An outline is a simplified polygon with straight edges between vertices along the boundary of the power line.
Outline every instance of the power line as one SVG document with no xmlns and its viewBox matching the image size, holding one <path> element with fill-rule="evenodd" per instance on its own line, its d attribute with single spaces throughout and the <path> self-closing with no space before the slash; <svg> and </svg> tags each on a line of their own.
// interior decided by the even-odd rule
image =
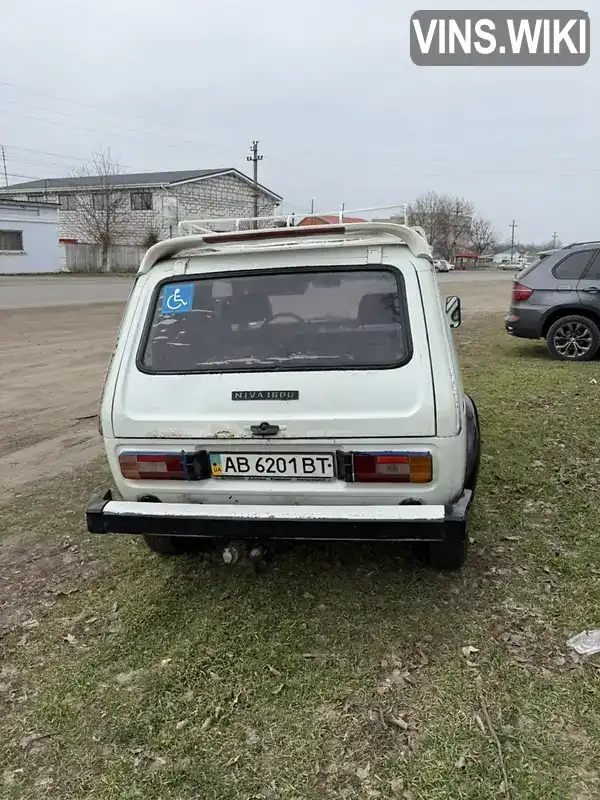
<svg viewBox="0 0 600 800">
<path fill-rule="evenodd" d="M 186 140 L 180 140 L 176 143 L 163 137 L 157 136 L 149 132 L 131 135 L 114 130 L 116 131 L 102 131 L 105 136 L 119 137 L 130 141 L 144 137 L 161 141 L 163 147 L 169 147 L 181 150 L 182 144 L 197 147 L 199 146 L 194 142 Z M 7 110 L 8 109 L 0 108 L 0 113 L 6 114 L 47 124 L 56 125 L 60 127 L 78 130 L 88 133 L 98 133 L 98 128 L 91 128 L 58 121 Z M 229 155 L 219 152 L 213 154 L 229 158 Z M 199 145 L 202 147 L 212 147 L 209 145 Z M 48 112 L 51 113 L 59 113 L 57 112 Z"/>
<path fill-rule="evenodd" d="M 44 113 L 79 121 L 87 122 L 107 129 L 114 128 L 114 131 L 109 130 L 108 135 L 117 136 L 124 138 L 131 138 L 120 131 L 132 134 L 134 139 L 139 136 L 163 141 L 167 146 L 180 148 L 182 144 L 213 150 L 215 156 L 229 157 L 229 155 L 219 151 L 214 151 L 214 145 L 208 144 L 198 145 L 197 140 L 187 139 L 181 139 L 181 130 L 179 126 L 177 132 L 169 136 L 162 136 L 151 131 L 124 126 L 117 123 L 84 117 L 12 100 L 5 100 L 6 103 Z M 65 123 L 59 121 L 21 113 L 2 108 L 0 112 L 6 114 L 32 120 L 65 127 Z M 88 132 L 97 133 L 97 128 L 92 129 L 85 127 L 69 124 L 68 127 Z M 144 122 L 151 122 L 153 126 L 160 124 L 175 127 L 174 124 L 148 119 Z M 4 81 L 0 81 L 0 84 L 16 86 Z M 54 95 L 58 98 L 70 102 L 76 102 Z M 173 142 L 173 137 L 177 136 L 177 143 Z"/>
<path fill-rule="evenodd" d="M 8 176 L 10 177 L 25 178 L 31 180 L 49 180 L 48 176 L 34 176 L 7 172 Z"/>
<path fill-rule="evenodd" d="M 128 118 L 139 120 L 146 123 L 150 123 L 155 126 L 160 125 L 175 129 L 179 142 L 182 131 L 189 136 L 195 136 L 195 132 L 189 129 L 184 129 L 177 123 L 154 119 L 139 115 L 127 114 Z M 91 104 L 56 94 L 44 92 L 44 96 L 49 94 L 58 100 L 107 113 L 112 113 L 112 109 L 96 104 Z M 14 104 L 52 114 L 56 114 L 86 121 L 86 118 L 72 115 L 22 103 L 18 101 L 4 101 Z M 0 85 L 16 89 L 23 89 L 40 95 L 40 90 L 22 84 L 16 84 L 8 81 L 0 80 Z M 125 128 L 124 126 L 109 122 L 104 123 L 87 119 L 95 124 L 101 124 L 126 130 L 138 132 L 142 135 L 149 135 L 147 131 L 139 131 L 139 129 Z M 196 139 L 184 141 L 185 144 L 195 145 Z M 215 155 L 220 155 L 224 157 L 229 157 L 229 155 L 215 150 Z M 300 149 L 312 153 L 312 147 L 308 146 Z M 274 149 L 273 152 L 287 155 L 286 151 Z M 200 145 L 208 149 L 214 149 L 214 145 Z"/>
<path fill-rule="evenodd" d="M 77 160 L 82 161 L 86 161 L 87 159 L 83 157 L 65 154 L 56 153 L 37 149 L 25 148 L 8 144 L 7 143 L 6 147 L 18 151 L 25 152 L 48 155 L 55 157 L 62 158 Z"/>
<path fill-rule="evenodd" d="M 59 162 L 45 161 L 41 161 L 29 159 L 17 158 L 11 155 L 11 162 L 21 164 L 31 164 L 38 165 L 46 167 L 57 167 L 65 169 L 65 164 Z M 119 163 L 119 167 L 130 169 L 129 165 L 125 164 Z M 9 149 L 9 145 L 6 148 L 7 152 Z M 81 159 L 82 161 L 86 161 L 86 159 Z"/>
<path fill-rule="evenodd" d="M 88 103 L 52 93 L 49 93 L 55 98 L 64 102 L 92 109 L 111 113 L 111 109 L 101 105 Z M 161 124 L 176 129 L 179 133 L 181 129 L 177 122 L 170 123 L 163 120 L 158 121 L 149 117 L 131 114 L 126 115 L 131 119 L 136 119 L 145 122 L 150 122 L 153 124 Z M 6 81 L 0 80 L 0 85 L 16 89 L 24 89 L 39 94 L 40 92 L 34 88 L 23 84 L 17 84 Z"/>
<path fill-rule="evenodd" d="M 182 131 L 189 136 L 196 136 L 195 132 L 189 129 L 182 129 L 180 123 L 154 119 L 146 116 L 127 114 L 130 119 L 134 119 L 154 125 L 161 125 L 175 129 L 179 142 Z M 113 113 L 112 109 L 97 104 L 93 104 L 51 93 L 43 92 L 44 96 L 49 94 L 58 100 L 83 107 L 102 111 L 106 113 Z M 56 114 L 86 121 L 84 117 L 76 116 L 22 103 L 18 101 L 4 101 L 17 105 L 49 113 Z M 8 81 L 0 80 L 0 85 L 16 89 L 23 89 L 40 95 L 40 90 L 21 84 L 16 84 Z M 109 122 L 105 123 L 99 123 L 147 135 L 148 131 L 124 127 L 119 124 Z M 196 145 L 196 138 L 192 140 L 184 141 L 184 143 Z M 216 151 L 214 155 L 221 155 L 228 158 L 228 154 Z M 206 148 L 214 150 L 214 145 L 201 145 Z M 98 125 L 98 120 L 86 119 L 88 121 Z M 312 151 L 312 147 L 305 147 L 306 151 Z M 286 152 L 282 150 L 274 152 Z M 120 109 L 118 114 L 122 115 Z"/>
<path fill-rule="evenodd" d="M 52 120 L 26 114 L 22 114 L 18 112 L 11 112 L 6 109 L 0 108 L 0 113 L 6 114 L 43 123 L 56 125 L 60 127 L 67 127 L 72 130 L 73 129 L 83 131 L 87 133 L 98 133 L 98 129 L 94 129 L 68 123 L 61 122 L 57 120 Z M 126 139 L 139 138 L 139 136 L 132 136 L 116 131 L 104 131 L 104 135 L 115 136 Z M 163 146 L 181 148 L 181 142 L 177 144 L 173 143 L 169 143 L 165 141 Z M 146 133 L 145 136 L 152 138 L 152 133 Z M 191 142 L 184 142 L 187 144 L 194 144 Z"/>
<path fill-rule="evenodd" d="M 74 105 L 101 111 L 105 113 L 116 113 L 109 107 L 77 100 L 45 90 L 43 92 L 39 89 L 25 84 L 11 82 L 4 80 L 0 80 L 0 86 L 8 87 L 12 89 L 23 90 L 37 94 L 49 95 L 61 101 Z M 195 136 L 194 132 L 189 129 L 184 129 L 176 122 L 170 122 L 136 114 L 125 114 L 126 117 L 155 125 L 162 125 L 176 130 L 178 137 L 183 132 L 189 136 Z M 104 123 L 87 119 L 91 122 L 137 133 L 146 136 L 153 136 L 148 131 L 125 127 L 116 123 L 106 122 Z M 289 162 L 286 151 L 270 147 L 269 158 Z M 84 118 L 20 103 L 16 101 L 4 101 L 54 114 L 85 120 Z M 455 159 L 441 158 L 425 159 L 422 163 L 443 163 L 455 162 Z M 580 156 L 557 156 L 552 160 L 577 160 Z M 312 152 L 312 146 L 296 148 L 296 151 Z M 584 141 L 578 145 L 593 144 L 592 140 Z M 230 155 L 220 152 L 214 154 L 226 157 Z M 213 145 L 202 145 L 202 147 L 212 149 Z M 279 159 L 278 154 L 286 155 L 285 159 Z M 453 171 L 462 171 L 464 167 L 458 167 Z M 193 145 L 195 140 L 183 142 Z M 518 168 L 512 171 L 519 172 L 525 171 Z M 118 114 L 123 116 L 123 112 L 119 109 Z M 496 170 L 501 173 L 507 170 Z"/>
<path fill-rule="evenodd" d="M 12 100 L 6 100 L 3 102 L 20 107 L 51 114 L 57 116 L 91 123 L 95 125 L 100 125 L 106 127 L 110 127 L 125 131 L 129 133 L 146 136 L 155 136 L 156 134 L 136 128 L 132 128 L 115 123 L 93 119 L 37 106 L 32 105 Z M 195 144 L 192 140 L 183 140 L 183 143 L 190 144 Z M 167 137 L 156 136 L 157 138 L 167 138 Z M 207 147 L 211 147 L 209 144 Z"/>
<path fill-rule="evenodd" d="M 65 164 L 63 163 L 51 161 L 42 161 L 26 159 L 15 157 L 11 155 L 11 161 L 12 163 L 40 165 L 46 167 L 60 167 L 65 168 Z M 8 146 L 6 149 L 9 150 Z"/>
</svg>

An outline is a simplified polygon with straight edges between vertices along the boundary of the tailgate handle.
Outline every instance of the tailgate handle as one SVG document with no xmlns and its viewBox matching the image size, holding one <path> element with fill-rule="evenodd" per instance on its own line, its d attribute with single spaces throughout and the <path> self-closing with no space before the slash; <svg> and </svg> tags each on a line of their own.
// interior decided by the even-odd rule
<svg viewBox="0 0 600 800">
<path fill-rule="evenodd" d="M 273 425 L 267 422 L 264 422 L 259 425 L 254 425 L 250 426 L 250 430 L 253 436 L 274 436 L 278 434 L 281 428 L 277 425 Z"/>
</svg>

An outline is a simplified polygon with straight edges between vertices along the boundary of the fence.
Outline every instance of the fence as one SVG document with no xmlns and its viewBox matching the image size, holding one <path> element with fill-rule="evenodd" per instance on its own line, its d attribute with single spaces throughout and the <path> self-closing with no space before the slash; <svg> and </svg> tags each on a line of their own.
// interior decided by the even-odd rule
<svg viewBox="0 0 600 800">
<path fill-rule="evenodd" d="M 86 272 L 90 273 L 113 272 L 136 272 L 145 252 L 145 248 L 133 245 L 121 245 L 109 246 L 107 254 L 106 263 L 103 267 L 102 250 L 100 245 L 77 243 L 64 243 L 65 255 L 64 264 L 68 272 Z"/>
</svg>

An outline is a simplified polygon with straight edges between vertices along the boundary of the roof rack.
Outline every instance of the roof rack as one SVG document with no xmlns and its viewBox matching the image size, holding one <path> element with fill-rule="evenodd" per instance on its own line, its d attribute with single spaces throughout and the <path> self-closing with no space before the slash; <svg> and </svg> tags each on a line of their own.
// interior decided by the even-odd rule
<svg viewBox="0 0 600 800">
<path fill-rule="evenodd" d="M 293 213 L 271 216 L 195 219 L 183 220 L 178 223 L 178 232 L 180 236 L 209 232 L 232 230 L 249 230 L 259 228 L 284 227 L 295 227 L 297 214 Z M 408 225 L 408 202 L 399 204 L 355 209 L 347 209 L 343 207 L 337 211 L 318 212 L 312 211 L 305 214 L 303 218 L 319 218 L 336 217 L 340 224 L 344 222 L 346 218 L 354 217 L 358 214 L 364 214 L 376 211 L 398 209 L 402 210 L 397 216 L 402 218 L 403 222 L 400 224 Z"/>
<path fill-rule="evenodd" d="M 168 239 L 153 246 L 145 253 L 137 274 L 146 274 L 158 262 L 186 251 L 193 250 L 217 251 L 224 247 L 253 244 L 272 246 L 277 243 L 281 246 L 293 246 L 299 238 L 305 241 L 313 237 L 320 239 L 320 243 L 330 245 L 346 242 L 350 244 L 362 240 L 371 240 L 382 236 L 392 238 L 405 244 L 415 257 L 424 257 L 431 261 L 431 249 L 422 230 L 395 223 L 381 222 L 362 222 L 337 225 L 332 224 L 246 230 L 230 232 L 219 232 L 211 231 Z"/>
</svg>

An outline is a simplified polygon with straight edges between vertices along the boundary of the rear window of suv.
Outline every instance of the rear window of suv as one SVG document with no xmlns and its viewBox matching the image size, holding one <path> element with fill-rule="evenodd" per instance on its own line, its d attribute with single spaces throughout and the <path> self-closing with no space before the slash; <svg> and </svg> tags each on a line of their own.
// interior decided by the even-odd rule
<svg viewBox="0 0 600 800">
<path fill-rule="evenodd" d="M 403 278 L 400 272 L 392 268 L 366 269 L 324 267 L 317 270 L 288 270 L 203 276 L 178 282 L 170 281 L 159 286 L 138 357 L 138 368 L 153 373 L 189 373 L 332 369 L 379 369 L 401 366 L 411 358 L 411 344 Z"/>
</svg>

